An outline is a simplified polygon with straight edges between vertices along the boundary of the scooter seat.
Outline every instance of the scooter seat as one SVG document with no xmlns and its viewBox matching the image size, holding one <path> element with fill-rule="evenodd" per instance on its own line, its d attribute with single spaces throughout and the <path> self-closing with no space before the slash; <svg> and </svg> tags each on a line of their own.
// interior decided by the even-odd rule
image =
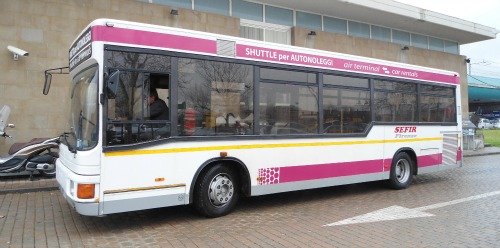
<svg viewBox="0 0 500 248">
<path fill-rule="evenodd" d="M 23 143 L 14 143 L 10 148 L 8 153 L 10 154 L 8 155 L 12 155 L 24 148 L 28 146 L 38 144 L 50 139 L 51 138 L 33 138 L 31 141 Z"/>
</svg>

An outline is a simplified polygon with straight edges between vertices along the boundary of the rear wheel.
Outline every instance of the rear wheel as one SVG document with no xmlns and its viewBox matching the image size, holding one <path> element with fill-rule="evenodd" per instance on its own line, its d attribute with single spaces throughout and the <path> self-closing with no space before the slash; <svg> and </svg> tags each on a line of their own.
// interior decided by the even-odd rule
<svg viewBox="0 0 500 248">
<path fill-rule="evenodd" d="M 392 188 L 397 189 L 403 189 L 407 188 L 411 184 L 413 177 L 413 161 L 408 154 L 404 152 L 399 152 L 393 159 L 390 174 L 389 184 Z"/>
<path fill-rule="evenodd" d="M 202 175 L 198 181 L 194 191 L 194 208 L 201 214 L 208 217 L 217 217 L 225 215 L 229 213 L 234 209 L 239 197 L 239 181 L 234 170 L 222 164 L 218 164 L 208 169 L 208 170 Z"/>
</svg>

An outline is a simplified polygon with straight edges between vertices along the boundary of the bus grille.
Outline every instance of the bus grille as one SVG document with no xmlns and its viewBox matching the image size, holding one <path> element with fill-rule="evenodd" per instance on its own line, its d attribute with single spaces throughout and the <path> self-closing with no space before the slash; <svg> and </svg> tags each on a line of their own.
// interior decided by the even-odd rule
<svg viewBox="0 0 500 248">
<path fill-rule="evenodd" d="M 444 134 L 443 137 L 443 164 L 446 165 L 455 165 L 457 162 L 458 142 L 458 134 Z"/>
</svg>

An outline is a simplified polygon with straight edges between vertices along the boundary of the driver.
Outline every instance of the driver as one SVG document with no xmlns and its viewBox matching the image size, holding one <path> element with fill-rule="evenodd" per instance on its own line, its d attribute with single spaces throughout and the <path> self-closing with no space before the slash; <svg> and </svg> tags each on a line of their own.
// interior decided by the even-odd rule
<svg viewBox="0 0 500 248">
<path fill-rule="evenodd" d="M 164 100 L 160 99 L 158 96 L 157 90 L 154 88 L 152 88 L 149 95 L 148 102 L 150 110 L 150 120 L 168 120 L 169 118 L 169 110 L 167 105 Z"/>
</svg>

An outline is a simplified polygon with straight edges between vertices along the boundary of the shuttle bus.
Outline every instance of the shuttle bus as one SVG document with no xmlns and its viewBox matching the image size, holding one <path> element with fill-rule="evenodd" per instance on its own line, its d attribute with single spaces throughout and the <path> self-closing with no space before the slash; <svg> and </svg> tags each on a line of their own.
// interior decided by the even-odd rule
<svg viewBox="0 0 500 248">
<path fill-rule="evenodd" d="M 462 162 L 460 92 L 460 79 L 458 73 L 376 59 L 168 27 L 107 19 L 94 20 L 80 35 L 69 49 L 69 67 L 71 82 L 69 101 L 71 107 L 68 130 L 61 137 L 60 156 L 57 162 L 57 180 L 64 198 L 82 215 L 99 216 L 122 212 L 189 204 L 203 215 L 210 217 L 222 216 L 234 209 L 239 198 L 244 197 L 380 180 L 384 180 L 396 190 L 409 187 L 414 175 L 458 167 Z"/>
</svg>

